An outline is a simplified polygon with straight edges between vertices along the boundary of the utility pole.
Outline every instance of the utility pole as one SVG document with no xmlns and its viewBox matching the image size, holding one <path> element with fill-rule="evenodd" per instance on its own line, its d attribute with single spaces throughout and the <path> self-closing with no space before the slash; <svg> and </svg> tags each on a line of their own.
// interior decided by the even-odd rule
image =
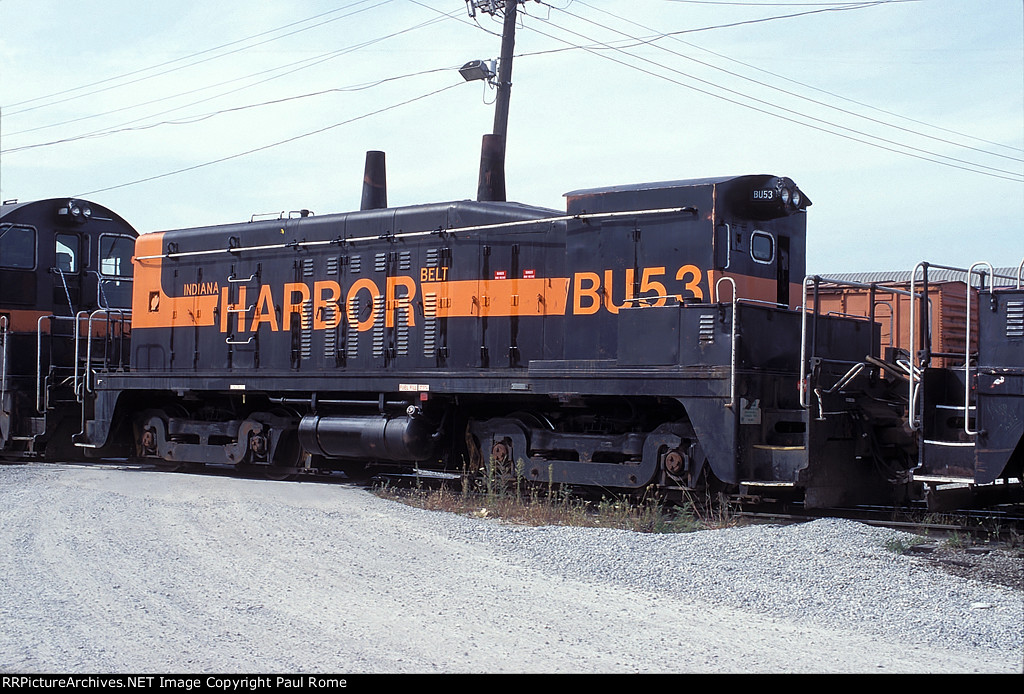
<svg viewBox="0 0 1024 694">
<path fill-rule="evenodd" d="M 504 15 L 501 49 L 498 68 L 494 123 L 492 134 L 483 136 L 477 198 L 481 201 L 506 201 L 505 174 L 505 158 L 515 33 L 518 4 L 526 0 L 467 0 L 471 16 L 478 9 L 492 16 L 503 9 Z"/>
<path fill-rule="evenodd" d="M 505 14 L 503 26 L 501 50 L 499 58 L 498 71 L 497 97 L 495 105 L 495 112 L 493 134 L 499 137 L 504 144 L 507 135 L 508 115 L 510 98 L 513 58 L 518 0 L 513 0 L 505 3 Z"/>
</svg>

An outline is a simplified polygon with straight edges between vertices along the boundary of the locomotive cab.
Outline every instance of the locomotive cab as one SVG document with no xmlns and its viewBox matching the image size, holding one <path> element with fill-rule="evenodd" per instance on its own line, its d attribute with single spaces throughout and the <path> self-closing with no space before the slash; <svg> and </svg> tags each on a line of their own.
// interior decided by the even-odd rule
<svg viewBox="0 0 1024 694">
<path fill-rule="evenodd" d="M 65 430 L 80 416 L 86 373 L 92 365 L 86 362 L 111 356 L 106 343 L 115 338 L 122 343 L 127 337 L 127 315 L 130 305 L 132 274 L 131 259 L 137 232 L 125 220 L 107 208 L 85 200 L 60 198 L 23 203 L 11 202 L 0 207 L 0 403 L 0 456 L 22 457 L 42 454 L 48 441 L 71 441 Z M 77 453 L 72 446 L 62 444 L 61 456 Z M 47 453 L 56 454 L 54 445 Z"/>
</svg>

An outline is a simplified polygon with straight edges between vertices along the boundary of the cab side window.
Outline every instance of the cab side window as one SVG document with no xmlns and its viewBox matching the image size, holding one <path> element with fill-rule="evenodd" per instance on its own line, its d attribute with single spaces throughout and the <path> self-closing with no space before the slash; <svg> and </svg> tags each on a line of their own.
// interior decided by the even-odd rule
<svg viewBox="0 0 1024 694">
<path fill-rule="evenodd" d="M 134 239 L 124 236 L 102 235 L 99 242 L 100 256 L 100 274 L 106 277 L 131 277 L 131 260 L 134 250 Z"/>
<path fill-rule="evenodd" d="M 77 273 L 79 270 L 79 238 L 77 235 L 65 234 L 56 234 L 56 257 L 55 268 L 64 273 Z"/>
<path fill-rule="evenodd" d="M 756 262 L 763 263 L 770 263 L 774 261 L 775 257 L 775 241 L 772 235 L 766 232 L 755 230 L 751 236 L 751 243 L 750 250 L 751 256 Z"/>
<path fill-rule="evenodd" d="M 132 293 L 132 259 L 135 241 L 132 237 L 110 234 L 102 234 L 99 240 L 99 278 L 97 303 L 101 308 L 112 309 L 131 309 Z"/>
<path fill-rule="evenodd" d="M 1 225 L 0 230 L 0 267 L 12 269 L 33 269 L 35 265 L 35 254 L 36 238 L 35 229 L 31 227 L 8 225 Z"/>
</svg>

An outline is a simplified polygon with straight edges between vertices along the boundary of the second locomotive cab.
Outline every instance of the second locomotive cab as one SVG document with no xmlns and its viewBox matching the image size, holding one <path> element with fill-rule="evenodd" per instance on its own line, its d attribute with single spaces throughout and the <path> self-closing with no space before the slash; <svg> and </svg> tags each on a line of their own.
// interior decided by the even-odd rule
<svg viewBox="0 0 1024 694">
<path fill-rule="evenodd" d="M 864 359 L 877 354 L 878 326 L 862 319 L 816 316 L 809 324 L 799 310 L 805 271 L 806 197 L 789 178 L 751 175 L 580 190 L 568 193 L 566 212 L 511 203 L 462 201 L 314 216 L 305 211 L 273 220 L 145 234 L 136 242 L 130 371 L 105 370 L 95 376 L 93 413 L 76 442 L 95 451 L 128 440 L 133 453 L 170 466 L 193 463 L 257 466 L 273 478 L 313 469 L 358 470 L 368 465 L 475 471 L 489 466 L 539 482 L 635 491 L 654 485 L 667 490 L 781 481 L 803 488 L 809 505 L 825 506 L 900 494 L 914 464 L 914 441 L 905 427 L 907 395 Z"/>
<path fill-rule="evenodd" d="M 81 431 L 92 369 L 117 370 L 127 368 L 132 277 L 131 261 L 137 232 L 116 213 L 94 202 L 70 197 L 27 202 L 7 201 L 0 205 L 0 459 L 64 458 L 81 456 L 81 448 L 70 445 L 73 433 Z"/>
</svg>

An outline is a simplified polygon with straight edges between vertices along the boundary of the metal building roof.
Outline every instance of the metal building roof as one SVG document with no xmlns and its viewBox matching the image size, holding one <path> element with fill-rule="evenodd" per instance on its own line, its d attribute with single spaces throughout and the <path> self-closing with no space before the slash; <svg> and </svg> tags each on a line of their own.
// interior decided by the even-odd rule
<svg viewBox="0 0 1024 694">
<path fill-rule="evenodd" d="M 911 270 L 900 270 L 898 271 L 878 271 L 847 273 L 825 274 L 819 275 L 824 279 L 866 284 L 875 283 L 908 283 L 911 278 Z M 951 270 L 935 267 L 928 267 L 928 283 L 957 282 L 964 282 L 965 271 Z M 999 285 L 1007 285 L 1016 284 L 1016 279 L 1018 275 L 1018 267 L 993 267 Z M 919 283 L 923 276 L 922 271 L 918 269 L 917 277 Z"/>
</svg>

